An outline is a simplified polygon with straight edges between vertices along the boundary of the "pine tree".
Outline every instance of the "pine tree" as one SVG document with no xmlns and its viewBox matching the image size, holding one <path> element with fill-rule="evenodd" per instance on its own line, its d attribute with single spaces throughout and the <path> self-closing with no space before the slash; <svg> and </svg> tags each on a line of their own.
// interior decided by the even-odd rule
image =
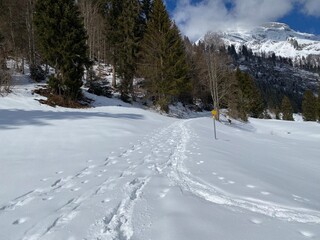
<svg viewBox="0 0 320 240">
<path fill-rule="evenodd" d="M 150 16 L 152 8 L 152 0 L 142 0 L 141 3 L 142 17 L 145 21 L 146 23 L 150 18 Z"/>
<path fill-rule="evenodd" d="M 317 100 L 312 91 L 310 90 L 305 91 L 303 98 L 302 106 L 302 110 L 303 118 L 305 121 L 316 121 L 317 119 L 317 108 L 315 102 L 316 104 Z"/>
<path fill-rule="evenodd" d="M 262 98 L 262 97 L 253 79 L 249 74 L 241 72 L 239 69 L 237 69 L 236 76 L 239 82 L 239 86 L 241 90 L 242 96 L 242 103 L 245 110 L 250 116 L 256 118 L 260 117 L 263 112 L 264 108 L 264 104 Z"/>
<path fill-rule="evenodd" d="M 117 71 L 118 75 L 121 79 L 121 86 L 120 90 L 122 99 L 127 101 L 129 97 L 129 91 L 134 98 L 133 87 L 133 79 L 136 73 L 138 52 L 139 30 L 139 4 L 138 0 L 123 0 L 125 6 L 119 18 L 118 27 L 121 34 L 121 39 L 119 39 L 118 44 L 119 49 L 117 59 Z"/>
<path fill-rule="evenodd" d="M 185 94 L 190 88 L 190 83 L 187 74 L 188 72 L 187 67 L 186 56 L 183 43 L 178 29 L 172 22 L 164 5 L 162 0 L 155 0 L 150 18 L 147 24 L 147 29 L 142 44 L 142 60 L 140 66 L 140 70 L 141 76 L 145 78 L 145 87 L 149 95 L 163 110 L 167 111 L 169 103 L 179 98 L 183 98 Z"/>
<path fill-rule="evenodd" d="M 57 94 L 61 94 L 72 99 L 76 99 L 80 96 L 82 83 L 82 79 L 84 72 L 84 67 L 90 63 L 87 56 L 86 33 L 77 5 L 75 5 L 74 0 L 42 0 L 36 2 L 34 20 L 36 28 L 39 45 L 42 55 L 49 64 L 55 68 L 55 76 L 50 78 L 49 83 L 51 87 Z"/>
<path fill-rule="evenodd" d="M 231 84 L 230 89 L 228 93 L 228 112 L 229 116 L 236 119 L 240 119 L 244 121 L 247 121 L 248 119 L 247 115 L 245 111 L 243 103 L 243 99 L 242 92 L 240 88 L 238 79 L 237 79 L 235 74 L 233 74 L 231 80 Z"/>
<path fill-rule="evenodd" d="M 295 120 L 293 118 L 293 109 L 290 101 L 288 97 L 286 96 L 285 96 L 282 101 L 282 103 L 281 107 L 283 116 L 282 117 L 283 120 L 291 121 Z"/>
<path fill-rule="evenodd" d="M 116 76 L 118 72 L 117 68 L 119 55 L 119 50 L 121 49 L 119 43 L 123 41 L 123 36 L 120 27 L 119 23 L 124 7 L 124 3 L 123 1 L 115 0 L 102 0 L 104 4 L 104 13 L 106 21 L 106 40 L 108 47 L 109 53 L 113 67 L 113 76 L 112 85 L 115 89 L 116 85 Z"/>
<path fill-rule="evenodd" d="M 178 100 L 184 102 L 188 101 L 190 96 L 191 84 L 190 80 L 188 76 L 189 70 L 187 63 L 186 52 L 184 44 L 179 30 L 174 22 L 171 28 L 170 34 L 168 34 L 168 41 L 169 45 L 168 45 L 170 49 L 166 65 L 167 65 L 167 77 L 169 80 L 172 79 L 172 85 L 171 89 L 167 92 L 172 96 L 173 100 Z"/>
</svg>

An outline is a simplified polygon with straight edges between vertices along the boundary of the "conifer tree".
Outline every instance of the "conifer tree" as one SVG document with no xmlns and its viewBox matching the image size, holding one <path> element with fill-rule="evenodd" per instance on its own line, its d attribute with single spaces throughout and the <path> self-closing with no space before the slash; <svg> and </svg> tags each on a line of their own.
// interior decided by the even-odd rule
<svg viewBox="0 0 320 240">
<path fill-rule="evenodd" d="M 133 79 L 136 73 L 137 63 L 138 46 L 139 36 L 139 0 L 124 0 L 123 3 L 126 7 L 124 8 L 119 18 L 118 27 L 121 33 L 121 37 L 118 42 L 118 53 L 117 60 L 118 58 L 117 67 L 117 71 L 118 75 L 121 79 L 121 96 L 124 101 L 128 100 L 129 96 L 129 91 L 134 98 L 133 87 Z"/>
<path fill-rule="evenodd" d="M 169 103 L 183 96 L 190 88 L 190 83 L 187 75 L 188 71 L 187 67 L 186 56 L 183 43 L 178 29 L 172 22 L 164 5 L 162 0 L 154 0 L 153 5 L 152 12 L 149 20 L 147 24 L 147 29 L 142 44 L 142 61 L 140 65 L 140 73 L 145 79 L 145 87 L 148 93 L 163 110 L 167 111 Z"/>
<path fill-rule="evenodd" d="M 316 104 L 317 100 L 312 91 L 310 90 L 306 90 L 303 96 L 302 109 L 303 119 L 306 121 L 316 121 L 317 119 L 317 109 Z"/>
<path fill-rule="evenodd" d="M 248 118 L 243 104 L 243 95 L 240 88 L 239 83 L 237 79 L 235 74 L 234 73 L 231 77 L 231 83 L 230 88 L 228 92 L 228 112 L 229 116 L 236 119 L 240 119 L 247 122 Z"/>
<path fill-rule="evenodd" d="M 109 53 L 113 67 L 113 75 L 112 86 L 116 88 L 116 76 L 118 71 L 117 68 L 119 53 L 120 48 L 119 43 L 123 41 L 123 37 L 122 32 L 121 32 L 119 23 L 124 7 L 124 3 L 123 1 L 115 0 L 101 0 L 103 1 L 104 11 L 106 22 L 106 41 L 108 45 Z"/>
<path fill-rule="evenodd" d="M 146 23 L 150 18 L 150 16 L 152 8 L 152 0 L 142 0 L 141 3 L 142 16 Z"/>
<path fill-rule="evenodd" d="M 293 109 L 290 101 L 288 97 L 286 96 L 285 96 L 282 101 L 282 103 L 281 107 L 283 116 L 282 117 L 283 120 L 291 121 L 295 120 L 293 118 Z"/>
<path fill-rule="evenodd" d="M 49 84 L 56 94 L 61 94 L 72 99 L 77 99 L 80 95 L 80 88 L 82 85 L 82 79 L 84 72 L 84 67 L 90 63 L 87 56 L 86 33 L 77 5 L 75 5 L 74 0 L 40 0 L 36 1 L 34 20 L 36 28 L 39 46 L 43 57 L 51 66 L 55 68 L 55 75 L 49 79 Z"/>
<path fill-rule="evenodd" d="M 250 76 L 249 74 L 241 72 L 239 69 L 237 69 L 236 76 L 239 82 L 239 86 L 241 90 L 242 96 L 242 103 L 245 110 L 248 114 L 252 117 L 258 118 L 263 112 L 264 108 L 264 104 L 260 93 L 254 81 Z"/>
</svg>

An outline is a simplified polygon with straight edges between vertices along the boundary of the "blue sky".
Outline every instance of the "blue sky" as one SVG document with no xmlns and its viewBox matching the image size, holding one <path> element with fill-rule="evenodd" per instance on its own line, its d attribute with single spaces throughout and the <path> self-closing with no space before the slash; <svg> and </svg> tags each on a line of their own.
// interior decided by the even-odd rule
<svg viewBox="0 0 320 240">
<path fill-rule="evenodd" d="M 301 32 L 305 32 L 320 35 L 320 0 L 165 0 L 168 10 L 184 34 L 188 36 L 193 40 L 197 40 L 208 31 L 216 31 L 228 29 L 245 29 L 259 25 L 266 22 L 275 21 L 286 23 L 293 29 Z"/>
<path fill-rule="evenodd" d="M 301 13 L 299 10 L 295 9 L 295 10 L 291 12 L 287 15 L 284 17 L 279 19 L 278 21 L 283 22 L 287 24 L 293 29 L 302 32 L 311 33 L 315 34 L 320 35 L 320 17 L 312 16 Z"/>
</svg>

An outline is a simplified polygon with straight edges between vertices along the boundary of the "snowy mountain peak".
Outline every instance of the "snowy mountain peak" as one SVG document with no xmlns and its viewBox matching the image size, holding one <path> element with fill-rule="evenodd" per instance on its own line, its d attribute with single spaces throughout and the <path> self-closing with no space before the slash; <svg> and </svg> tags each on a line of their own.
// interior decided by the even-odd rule
<svg viewBox="0 0 320 240">
<path fill-rule="evenodd" d="M 278 56 L 295 59 L 309 56 L 310 55 L 320 55 L 320 37 L 312 34 L 305 33 L 301 33 L 291 29 L 287 24 L 275 22 L 270 22 L 254 28 L 250 30 L 232 30 L 221 33 L 220 34 L 226 45 L 234 45 L 238 50 L 243 45 L 244 45 L 253 50 L 254 53 L 274 53 Z"/>
<path fill-rule="evenodd" d="M 267 29 L 276 29 L 288 31 L 292 31 L 292 30 L 289 26 L 289 25 L 282 23 L 274 22 L 270 22 L 268 23 L 262 24 L 261 27 L 263 27 Z"/>
</svg>

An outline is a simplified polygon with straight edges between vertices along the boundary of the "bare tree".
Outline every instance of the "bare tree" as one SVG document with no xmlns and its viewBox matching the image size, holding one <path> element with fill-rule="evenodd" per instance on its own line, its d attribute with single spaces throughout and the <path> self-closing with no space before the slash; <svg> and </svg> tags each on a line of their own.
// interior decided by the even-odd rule
<svg viewBox="0 0 320 240">
<path fill-rule="evenodd" d="M 207 74 L 206 83 L 209 88 L 213 102 L 215 110 L 217 110 L 217 120 L 219 120 L 219 116 L 220 106 L 221 100 L 226 97 L 229 89 L 231 85 L 230 80 L 231 73 L 228 66 L 230 60 L 225 50 L 223 42 L 218 34 L 209 32 L 204 37 L 205 52 L 205 56 L 207 68 Z"/>
<path fill-rule="evenodd" d="M 3 41 L 4 43 L 4 37 L 3 37 L 0 32 L 0 95 L 1 95 L 6 92 L 8 92 L 10 91 L 11 81 L 11 77 L 6 66 L 6 60 L 5 55 Z"/>
<path fill-rule="evenodd" d="M 33 0 L 26 0 L 26 9 L 25 20 L 27 32 L 28 46 L 28 56 L 29 64 L 32 66 L 36 65 L 36 56 L 35 37 L 34 27 L 33 18 L 34 7 L 35 1 Z"/>
<path fill-rule="evenodd" d="M 89 0 L 79 0 L 78 2 L 81 13 L 84 19 L 84 23 L 88 36 L 87 42 L 89 47 L 89 55 L 90 59 L 94 59 L 100 62 L 108 62 L 107 58 L 107 54 L 105 30 L 105 20 L 102 14 L 102 10 L 99 1 Z"/>
</svg>

